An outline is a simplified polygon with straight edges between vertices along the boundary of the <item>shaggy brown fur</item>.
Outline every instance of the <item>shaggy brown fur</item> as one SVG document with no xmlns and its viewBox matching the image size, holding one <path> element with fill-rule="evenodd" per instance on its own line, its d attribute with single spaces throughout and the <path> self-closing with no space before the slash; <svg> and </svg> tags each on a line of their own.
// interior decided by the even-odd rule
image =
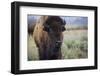
<svg viewBox="0 0 100 76">
<path fill-rule="evenodd" d="M 40 60 L 46 60 L 57 59 L 61 59 L 62 57 L 61 51 L 61 47 L 63 39 L 63 36 L 62 31 L 63 31 L 65 30 L 64 25 L 65 25 L 65 21 L 64 21 L 58 16 L 42 16 L 38 21 L 35 26 L 34 29 L 33 35 L 34 37 L 35 42 L 38 48 L 39 54 L 40 58 L 39 56 Z M 59 46 L 58 44 L 59 42 Z"/>
</svg>

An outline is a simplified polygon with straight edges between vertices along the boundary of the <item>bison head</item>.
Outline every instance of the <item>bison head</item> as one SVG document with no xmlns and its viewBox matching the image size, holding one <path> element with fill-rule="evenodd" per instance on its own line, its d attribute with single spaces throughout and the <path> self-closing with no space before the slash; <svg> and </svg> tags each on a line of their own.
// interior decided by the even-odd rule
<svg viewBox="0 0 100 76">
<path fill-rule="evenodd" d="M 44 25 L 44 26 L 43 30 L 47 32 L 49 37 L 51 40 L 50 40 L 52 44 L 51 45 L 51 49 L 55 51 L 55 52 L 59 51 L 60 48 L 62 43 L 63 37 L 62 32 L 66 30 L 65 27 L 66 22 L 61 18 L 58 16 L 48 16 L 43 25 Z"/>
</svg>

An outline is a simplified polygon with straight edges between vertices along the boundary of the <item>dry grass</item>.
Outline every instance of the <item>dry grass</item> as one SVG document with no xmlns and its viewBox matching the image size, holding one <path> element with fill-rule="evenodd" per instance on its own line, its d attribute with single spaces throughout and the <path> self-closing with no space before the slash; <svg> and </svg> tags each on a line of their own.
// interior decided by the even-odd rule
<svg viewBox="0 0 100 76">
<path fill-rule="evenodd" d="M 71 30 L 69 31 L 65 31 L 64 34 L 64 39 L 62 47 L 62 51 L 63 59 L 74 59 L 87 58 L 88 56 L 87 57 L 88 53 L 88 49 L 87 51 L 88 47 L 87 41 L 88 43 L 87 36 L 87 30 Z"/>
</svg>

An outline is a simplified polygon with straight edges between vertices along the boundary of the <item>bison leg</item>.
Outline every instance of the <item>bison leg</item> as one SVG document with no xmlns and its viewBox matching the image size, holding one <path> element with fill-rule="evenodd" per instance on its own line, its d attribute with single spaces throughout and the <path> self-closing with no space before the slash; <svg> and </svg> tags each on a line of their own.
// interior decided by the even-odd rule
<svg viewBox="0 0 100 76">
<path fill-rule="evenodd" d="M 39 48 L 39 59 L 42 60 L 48 60 L 48 55 L 46 51 L 46 48 L 45 50 L 42 46 L 42 48 Z"/>
<path fill-rule="evenodd" d="M 39 49 L 39 58 L 40 60 L 44 60 L 44 55 L 42 51 L 43 51 L 40 47 Z"/>
</svg>

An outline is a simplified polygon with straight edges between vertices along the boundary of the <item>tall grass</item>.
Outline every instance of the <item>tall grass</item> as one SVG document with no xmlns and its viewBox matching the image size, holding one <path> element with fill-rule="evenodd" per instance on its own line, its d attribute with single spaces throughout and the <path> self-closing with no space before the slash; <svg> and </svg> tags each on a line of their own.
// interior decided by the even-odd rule
<svg viewBox="0 0 100 76">
<path fill-rule="evenodd" d="M 63 59 L 74 59 L 87 58 L 88 56 L 87 57 L 88 53 L 87 55 L 88 51 L 88 50 L 87 46 L 88 48 L 87 41 L 82 39 L 83 40 L 79 39 L 81 40 L 64 40 L 64 42 L 62 46 L 62 51 Z"/>
</svg>

